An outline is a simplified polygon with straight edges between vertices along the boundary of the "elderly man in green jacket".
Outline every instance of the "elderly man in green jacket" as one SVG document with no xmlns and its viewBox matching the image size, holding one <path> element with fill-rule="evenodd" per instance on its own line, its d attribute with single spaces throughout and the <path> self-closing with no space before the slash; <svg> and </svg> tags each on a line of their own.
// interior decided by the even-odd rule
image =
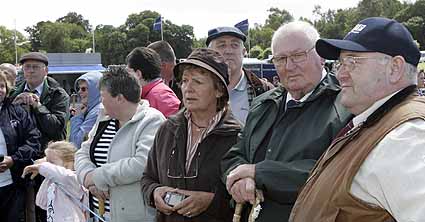
<svg viewBox="0 0 425 222">
<path fill-rule="evenodd" d="M 237 203 L 254 203 L 255 199 L 255 189 L 263 190 L 264 200 L 261 204 L 261 210 L 256 221 L 287 221 L 298 192 L 307 179 L 310 170 L 317 160 L 330 144 L 339 131 L 349 120 L 351 116 L 339 103 L 338 95 L 340 88 L 334 75 L 327 73 L 324 68 L 324 61 L 317 53 L 314 46 L 319 37 L 317 30 L 309 24 L 304 22 L 293 22 L 282 26 L 275 33 L 272 40 L 273 63 L 275 64 L 282 86 L 268 92 L 255 99 L 248 115 L 246 125 L 240 136 L 240 141 L 234 145 L 222 161 L 223 179 L 229 192 Z M 246 221 L 250 206 L 246 204 L 242 212 L 242 221 Z"/>
</svg>

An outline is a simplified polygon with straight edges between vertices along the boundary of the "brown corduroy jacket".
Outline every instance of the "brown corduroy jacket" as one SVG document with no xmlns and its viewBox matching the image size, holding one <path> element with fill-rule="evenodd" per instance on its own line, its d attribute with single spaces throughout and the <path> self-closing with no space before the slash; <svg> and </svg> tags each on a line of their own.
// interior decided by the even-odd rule
<svg viewBox="0 0 425 222">
<path fill-rule="evenodd" d="M 322 156 L 316 165 L 300 194 L 292 211 L 290 219 L 291 222 L 321 221 L 332 222 L 384 222 L 395 221 L 393 217 L 384 209 L 369 204 L 353 196 L 350 192 L 352 182 L 357 172 L 369 154 L 386 135 L 398 126 L 407 121 L 418 118 L 425 119 L 425 98 L 418 97 L 415 93 L 408 93 L 409 88 L 404 89 L 406 90 L 401 91 L 370 116 L 366 122 L 360 127 L 355 129 L 347 135 L 336 139 L 329 148 Z"/>
</svg>

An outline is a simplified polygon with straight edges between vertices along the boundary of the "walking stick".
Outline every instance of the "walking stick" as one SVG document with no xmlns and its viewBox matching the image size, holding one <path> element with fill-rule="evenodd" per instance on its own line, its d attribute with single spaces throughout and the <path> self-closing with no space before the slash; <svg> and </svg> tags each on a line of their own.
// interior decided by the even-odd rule
<svg viewBox="0 0 425 222">
<path fill-rule="evenodd" d="M 264 198 L 262 190 L 256 189 L 255 195 L 256 197 L 254 205 L 253 205 L 249 215 L 248 222 L 255 222 L 255 221 L 259 214 L 262 208 L 260 204 L 260 203 L 264 201 Z M 235 209 L 235 211 L 232 222 L 240 222 L 242 210 L 243 209 L 244 203 L 237 203 Z"/>
<path fill-rule="evenodd" d="M 99 212 L 98 211 L 99 215 L 103 218 L 101 219 L 106 219 L 104 218 L 105 210 L 105 201 L 102 199 L 98 199 L 98 204 L 99 210 L 98 208 Z"/>
</svg>

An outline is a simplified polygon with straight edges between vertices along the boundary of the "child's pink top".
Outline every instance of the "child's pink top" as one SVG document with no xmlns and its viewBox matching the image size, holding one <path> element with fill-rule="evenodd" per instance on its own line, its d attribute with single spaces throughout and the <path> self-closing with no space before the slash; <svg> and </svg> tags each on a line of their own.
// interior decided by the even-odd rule
<svg viewBox="0 0 425 222">
<path fill-rule="evenodd" d="M 52 164 L 48 162 L 43 162 L 39 169 L 39 173 L 46 178 L 41 185 L 36 197 L 36 204 L 43 209 L 47 211 L 47 221 L 79 222 L 83 222 L 87 221 L 87 215 L 83 209 L 81 209 L 79 205 L 57 186 L 57 183 L 70 194 L 79 200 L 83 205 L 88 206 L 88 194 L 86 189 L 78 183 L 75 171 L 70 170 L 63 167 Z"/>
</svg>

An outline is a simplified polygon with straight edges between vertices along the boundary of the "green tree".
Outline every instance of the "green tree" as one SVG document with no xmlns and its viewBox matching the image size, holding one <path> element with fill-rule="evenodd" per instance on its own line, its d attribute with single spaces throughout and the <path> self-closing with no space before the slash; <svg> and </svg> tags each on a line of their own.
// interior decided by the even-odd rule
<svg viewBox="0 0 425 222">
<path fill-rule="evenodd" d="M 404 9 L 399 12 L 395 17 L 396 20 L 404 23 L 409 30 L 412 34 L 413 36 L 418 42 L 422 50 L 424 50 L 425 48 L 425 23 L 424 25 L 425 17 L 425 0 L 419 0 L 412 4 L 405 4 L 405 5 Z"/>
<path fill-rule="evenodd" d="M 270 47 L 269 47 L 265 49 L 264 50 L 264 51 L 260 54 L 259 59 L 268 59 L 271 54 L 272 56 L 272 51 Z"/>
<path fill-rule="evenodd" d="M 249 30 L 250 44 L 255 46 L 256 45 L 257 45 L 264 49 L 270 47 L 271 45 L 271 41 L 273 34 L 275 31 L 274 29 L 257 24 L 256 23 L 254 28 Z"/>
<path fill-rule="evenodd" d="M 329 10 L 323 13 L 320 6 L 315 6 L 313 13 L 318 19 L 313 22 L 314 25 L 319 32 L 323 38 L 336 38 L 340 39 L 344 37 L 346 33 L 348 33 L 357 21 L 354 21 L 355 13 L 355 9 L 351 8 L 352 9 L 347 9 Z"/>
<path fill-rule="evenodd" d="M 164 40 L 168 41 L 173 48 L 175 52 L 176 56 L 176 58 L 186 58 L 192 51 L 192 47 L 194 39 L 193 27 L 189 25 L 186 25 L 178 26 L 174 24 L 167 20 L 166 22 L 164 33 Z"/>
<path fill-rule="evenodd" d="M 15 35 L 14 30 L 10 30 L 3 26 L 0 26 L 0 63 L 8 63 L 15 64 Z M 18 43 L 17 48 L 18 59 L 23 54 L 29 51 L 30 46 L 28 45 L 30 44 L 25 44 L 26 39 L 21 33 L 17 31 L 16 34 L 16 42 Z"/>
<path fill-rule="evenodd" d="M 88 20 L 85 20 L 83 16 L 75 12 L 69 12 L 67 15 L 56 20 L 58 22 L 62 23 L 66 23 L 75 24 L 82 27 L 86 33 L 91 31 L 91 25 L 90 25 Z"/>
<path fill-rule="evenodd" d="M 153 11 L 146 10 L 139 13 L 129 15 L 125 23 L 121 28 L 122 31 L 126 33 L 128 40 L 128 45 L 127 52 L 131 51 L 134 47 L 146 46 L 152 42 L 156 41 L 161 40 L 161 31 L 153 31 L 153 24 L 155 19 L 161 15 Z M 184 25 L 180 26 L 174 24 L 169 20 L 164 20 L 162 26 L 163 24 L 163 34 L 164 40 L 170 43 L 174 50 L 177 58 L 184 58 L 188 56 L 192 50 L 193 40 L 194 40 L 193 27 L 188 25 Z"/>
<path fill-rule="evenodd" d="M 86 48 L 90 47 L 89 35 L 85 31 L 82 27 L 75 24 L 55 22 L 56 23 L 48 22 L 41 27 L 39 39 L 40 37 L 41 49 L 47 52 L 55 53 L 72 52 L 85 52 Z"/>
<path fill-rule="evenodd" d="M 262 48 L 260 46 L 256 45 L 250 49 L 250 57 L 253 58 L 259 58 L 260 56 L 263 52 Z"/>
<path fill-rule="evenodd" d="M 393 18 L 403 7 L 402 3 L 398 0 L 363 0 L 358 3 L 357 10 L 358 21 L 368 17 L 373 17 L 380 16 L 382 17 Z"/>
<path fill-rule="evenodd" d="M 206 47 L 206 37 L 198 39 L 194 39 L 193 43 L 192 48 L 199 48 Z"/>
<path fill-rule="evenodd" d="M 282 24 L 287 23 L 293 21 L 293 17 L 288 11 L 284 9 L 280 10 L 281 9 L 273 7 L 269 9 L 268 10 L 269 14 L 267 19 L 265 23 L 265 27 L 272 28 L 270 29 L 277 30 Z"/>
<path fill-rule="evenodd" d="M 114 27 L 110 25 L 98 25 L 95 32 L 96 46 L 96 51 L 101 53 L 102 57 L 102 64 L 106 66 L 112 64 L 121 64 L 125 63 L 125 58 L 128 53 L 127 48 L 127 38 L 126 34 L 119 29 Z"/>
</svg>

